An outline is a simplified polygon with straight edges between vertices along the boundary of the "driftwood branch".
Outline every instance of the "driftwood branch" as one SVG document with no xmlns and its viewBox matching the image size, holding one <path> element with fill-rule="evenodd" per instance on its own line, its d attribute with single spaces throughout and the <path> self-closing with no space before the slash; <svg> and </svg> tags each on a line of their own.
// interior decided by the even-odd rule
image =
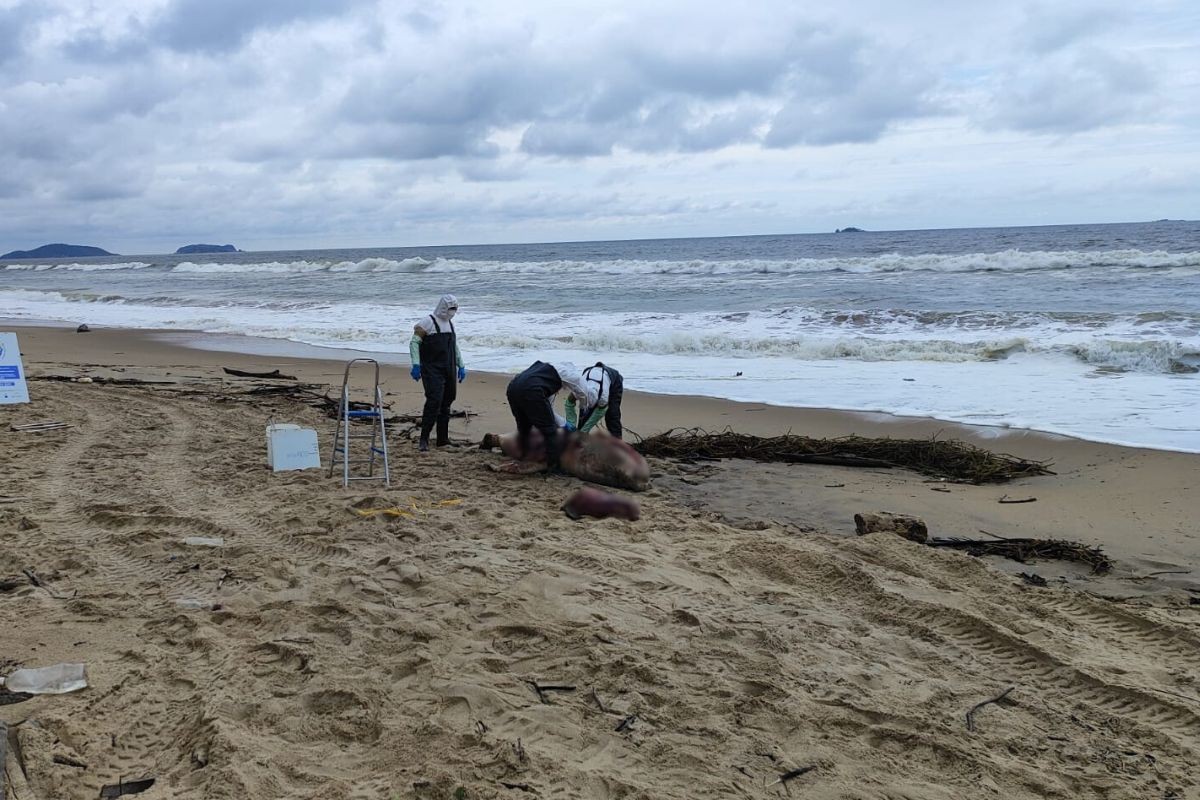
<svg viewBox="0 0 1200 800">
<path fill-rule="evenodd" d="M 533 792 L 533 790 L 529 784 L 504 781 L 503 780 L 498 783 L 503 787 L 508 789 L 517 790 L 524 792 Z"/>
<path fill-rule="evenodd" d="M 770 786 L 785 784 L 789 781 L 816 769 L 817 765 L 811 765 L 794 769 L 780 775 L 778 779 L 769 785 Z"/>
<path fill-rule="evenodd" d="M 47 592 L 52 598 L 60 600 L 67 600 L 72 598 L 59 595 L 41 580 L 37 574 L 31 569 L 22 569 L 22 571 L 34 587 L 41 588 Z"/>
<path fill-rule="evenodd" d="M 576 686 L 570 685 L 543 685 L 534 680 L 524 679 L 524 682 L 530 685 L 537 695 L 540 701 L 545 704 L 550 704 L 546 694 L 553 691 L 566 692 L 572 692 L 576 690 Z"/>
<path fill-rule="evenodd" d="M 21 424 L 10 424 L 10 430 L 20 432 L 37 432 L 49 430 L 55 430 L 68 427 L 72 427 L 72 423 L 57 421 L 44 421 L 44 422 Z"/>
<path fill-rule="evenodd" d="M 928 541 L 928 528 L 926 523 L 919 518 L 909 515 L 904 515 L 881 511 L 876 513 L 855 513 L 854 518 L 856 532 L 859 536 L 875 532 L 891 532 L 911 541 L 922 543 Z"/>
<path fill-rule="evenodd" d="M 997 703 L 1005 699 L 1016 687 L 1014 686 L 1007 689 L 1003 692 L 996 696 L 985 700 L 977 704 L 967 711 L 966 716 L 966 724 L 968 731 L 972 732 L 976 731 L 974 717 L 975 713 L 985 706 L 990 704 Z"/>
<path fill-rule="evenodd" d="M 0 719 L 0 800 L 7 798 L 7 785 L 6 772 L 8 741 L 8 723 Z"/>
<path fill-rule="evenodd" d="M 140 386 L 147 385 L 176 385 L 176 381 L 147 380 L 135 378 L 115 378 L 82 376 L 88 380 L 81 380 L 80 376 L 58 375 L 46 375 L 42 376 L 32 376 L 27 380 L 62 382 L 89 382 L 100 385 Z"/>
<path fill-rule="evenodd" d="M 128 795 L 142 793 L 154 785 L 157 779 L 153 778 L 147 778 L 141 780 L 126 782 L 122 780 L 117 784 L 112 784 L 106 785 L 101 788 L 100 798 L 105 799 L 122 797 Z"/>
<path fill-rule="evenodd" d="M 785 454 L 779 460 L 785 463 L 809 463 L 826 465 L 891 469 L 897 465 L 882 460 L 846 455 L 792 454 Z"/>
<path fill-rule="evenodd" d="M 223 372 L 231 376 L 264 379 L 291 380 L 298 380 L 295 376 L 281 374 L 278 369 L 268 372 L 252 372 L 223 367 Z"/>
<path fill-rule="evenodd" d="M 971 710 L 967 712 L 967 729 L 974 734 L 974 716 L 978 710 L 983 708 L 983 706 L 1002 702 L 1000 701 L 1009 696 L 1007 695 L 1014 690 L 1015 686 L 1010 686 L 995 697 L 990 697 L 981 703 L 977 703 L 971 706 Z"/>
</svg>

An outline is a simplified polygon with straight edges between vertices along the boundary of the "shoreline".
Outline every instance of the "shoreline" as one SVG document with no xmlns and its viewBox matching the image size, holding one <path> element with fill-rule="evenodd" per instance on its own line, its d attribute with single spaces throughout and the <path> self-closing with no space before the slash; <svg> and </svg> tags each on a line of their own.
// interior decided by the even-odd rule
<svg viewBox="0 0 1200 800">
<path fill-rule="evenodd" d="M 984 446 L 1008 440 L 1043 439 L 1133 450 L 1200 455 L 1200 451 L 1158 447 L 1088 438 L 1035 428 L 969 423 L 929 416 L 900 414 L 888 411 L 818 406 L 777 405 L 769 402 L 741 400 L 717 396 L 626 389 L 627 397 L 672 399 L 689 405 L 701 402 L 724 404 L 736 409 L 771 409 L 773 419 L 785 418 L 800 424 L 815 423 L 841 432 L 828 434 L 827 438 L 852 434 L 863 428 L 886 428 L 892 426 L 920 429 L 919 433 L 904 433 L 906 438 L 940 435 L 944 433 Z M 191 330 L 142 328 L 92 327 L 89 335 L 100 334 L 140 338 L 158 345 L 194 352 L 245 357 L 281 359 L 281 363 L 325 362 L 343 364 L 351 358 L 375 358 L 382 367 L 401 368 L 407 374 L 408 360 L 407 353 L 326 347 L 288 340 Z M 48 329 L 74 335 L 74 324 L 55 320 L 19 320 L 0 317 L 0 328 L 15 331 L 23 341 L 31 333 Z M 513 374 L 471 370 L 470 376 L 499 381 L 510 379 Z M 763 436 L 777 435 L 791 428 L 771 434 L 756 426 L 755 431 L 741 431 Z M 703 427 L 683 424 L 674 427 Z"/>
<path fill-rule="evenodd" d="M 1192 520 L 1200 515 L 1200 454 L 1107 444 L 1020 429 L 975 427 L 925 418 L 774 406 L 697 396 L 666 395 L 627 391 L 622 411 L 629 440 L 677 428 L 735 432 L 766 437 L 790 432 L 822 439 L 854 435 L 872 438 L 954 439 L 1028 460 L 1048 462 L 1055 475 L 990 486 L 954 485 L 951 493 L 930 492 L 930 481 L 917 473 L 839 468 L 803 470 L 787 465 L 734 461 L 711 466 L 712 475 L 699 490 L 683 476 L 665 476 L 672 492 L 695 506 L 731 519 L 753 522 L 765 519 L 851 535 L 851 514 L 863 510 L 890 510 L 926 518 L 933 535 L 973 536 L 980 530 L 1002 535 L 1074 540 L 1101 547 L 1145 571 L 1200 565 L 1200 536 L 1191 530 Z M 295 355 L 297 349 L 280 341 L 287 353 L 257 354 L 192 347 L 189 333 L 103 328 L 77 335 L 72 327 L 16 327 L 28 371 L 34 376 L 48 373 L 193 381 L 236 392 L 246 379 L 226 377 L 223 366 L 261 373 L 278 369 L 302 382 L 328 385 L 330 395 L 340 388 L 345 360 Z M 511 375 L 474 371 L 459 388 L 455 408 L 470 415 L 451 421 L 451 437 L 477 443 L 485 432 L 506 432 L 515 426 L 503 392 Z M 402 364 L 380 363 L 381 386 L 395 413 L 420 415 L 424 399 L 420 386 L 409 377 L 407 358 Z M 997 497 L 1028 491 L 1040 499 L 1028 507 L 997 505 Z M 35 402 L 53 395 L 52 385 L 34 381 L 29 388 Z M 361 372 L 352 382 L 352 394 L 366 398 Z M 322 447 L 332 431 L 317 426 Z M 1194 585 L 1187 575 L 1173 584 Z"/>
</svg>

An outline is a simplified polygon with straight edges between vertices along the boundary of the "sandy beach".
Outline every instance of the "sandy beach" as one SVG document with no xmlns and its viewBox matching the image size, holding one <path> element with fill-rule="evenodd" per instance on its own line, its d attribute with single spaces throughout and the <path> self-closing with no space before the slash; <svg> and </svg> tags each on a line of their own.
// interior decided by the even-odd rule
<svg viewBox="0 0 1200 800">
<path fill-rule="evenodd" d="M 85 662 L 90 688 L 0 706 L 20 751 L 18 799 L 95 798 L 103 785 L 154 776 L 143 798 L 727 798 L 1200 798 L 1200 455 L 1111 446 L 1023 431 L 977 428 L 926 420 L 628 393 L 623 409 L 628 429 L 645 436 L 678 426 L 763 435 L 946 437 L 1053 464 L 1054 475 L 991 486 L 941 484 L 903 470 L 654 460 L 639 522 L 570 520 L 558 509 L 582 481 L 563 477 L 498 475 L 485 467 L 500 456 L 467 445 L 512 427 L 501 375 L 472 374 L 461 388 L 451 435 L 464 445 L 421 455 L 399 425 L 391 438 L 393 485 L 360 484 L 347 490 L 320 470 L 274 474 L 265 465 L 264 427 L 272 420 L 315 427 L 326 458 L 334 424 L 320 410 L 292 399 L 245 394 L 261 381 L 229 377 L 220 368 L 284 372 L 308 383 L 341 386 L 342 361 L 188 348 L 177 333 L 1 326 L 19 334 L 33 403 L 0 408 L 0 574 L 1 675 L 16 667 Z M 921 516 L 935 535 L 1064 538 L 1102 547 L 1117 564 L 1107 577 L 1061 562 L 1019 563 L 930 548 L 887 534 L 853 535 L 853 514 L 879 509 Z M 421 393 L 402 366 L 388 366 L 383 386 L 396 414 L 420 413 Z M 130 385 L 58 381 L 49 377 L 134 378 L 165 383 Z M 72 427 L 37 433 L 10 430 L 10 424 L 64 421 Z M 219 549 L 185 545 L 193 536 L 222 538 Z M 1004 700 L 980 707 L 968 731 L 967 710 L 1012 688 Z M 1022 572 L 1047 578 L 1046 587 L 1026 584 Z"/>
</svg>

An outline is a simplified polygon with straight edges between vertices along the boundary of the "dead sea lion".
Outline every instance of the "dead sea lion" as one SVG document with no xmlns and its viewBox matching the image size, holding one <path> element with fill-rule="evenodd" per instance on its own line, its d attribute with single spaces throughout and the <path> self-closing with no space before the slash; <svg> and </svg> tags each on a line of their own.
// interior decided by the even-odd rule
<svg viewBox="0 0 1200 800">
<path fill-rule="evenodd" d="M 633 521 L 640 519 L 640 506 L 635 500 L 592 488 L 583 488 L 574 493 L 561 508 L 569 518 L 577 520 L 584 516 L 589 516 L 601 519 L 612 517 Z"/>
<path fill-rule="evenodd" d="M 562 430 L 559 435 L 566 437 L 566 444 L 561 457 L 561 467 L 567 473 L 594 483 L 642 492 L 649 487 L 649 467 L 643 456 L 627 443 L 600 431 L 583 434 Z M 481 447 L 487 449 L 499 447 L 506 456 L 527 463 L 545 463 L 544 445 L 540 433 L 535 430 L 531 433 L 528 453 L 521 455 L 516 433 L 499 435 L 490 433 L 484 436 Z M 502 471 L 523 472 L 527 470 L 514 467 Z"/>
</svg>

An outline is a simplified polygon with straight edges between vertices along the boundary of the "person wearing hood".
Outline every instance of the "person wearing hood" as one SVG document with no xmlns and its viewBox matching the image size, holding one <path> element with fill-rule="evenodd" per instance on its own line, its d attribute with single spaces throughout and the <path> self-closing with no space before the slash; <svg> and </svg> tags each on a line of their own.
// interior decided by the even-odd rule
<svg viewBox="0 0 1200 800">
<path fill-rule="evenodd" d="M 611 435 L 619 439 L 623 438 L 623 428 L 621 420 L 621 405 L 623 394 L 623 377 L 617 370 L 598 361 L 594 366 L 584 369 L 582 375 L 589 392 L 589 396 L 594 396 L 594 402 L 592 406 L 578 404 L 573 395 L 567 397 L 565 403 L 565 417 L 570 426 L 576 426 L 580 432 L 588 432 L 602 420 Z"/>
<path fill-rule="evenodd" d="M 566 421 L 554 413 L 554 397 L 565 388 L 580 406 L 591 407 L 595 402 L 589 391 L 580 371 L 573 363 L 563 362 L 556 364 L 538 361 L 510 381 L 506 391 L 508 401 L 517 425 L 519 449 L 522 454 L 528 453 L 530 433 L 536 427 L 541 433 L 545 442 L 547 466 L 553 471 L 559 468 L 559 461 L 564 443 L 558 429 L 566 425 Z"/>
<path fill-rule="evenodd" d="M 417 322 L 410 342 L 411 378 L 422 381 L 425 397 L 418 450 L 428 451 L 430 433 L 436 424 L 437 431 L 436 446 L 441 447 L 449 443 L 448 431 L 451 407 L 457 394 L 455 379 L 460 383 L 465 380 L 466 370 L 457 342 L 452 320 L 458 309 L 458 303 L 454 295 L 447 294 L 440 299 L 433 313 Z"/>
</svg>

